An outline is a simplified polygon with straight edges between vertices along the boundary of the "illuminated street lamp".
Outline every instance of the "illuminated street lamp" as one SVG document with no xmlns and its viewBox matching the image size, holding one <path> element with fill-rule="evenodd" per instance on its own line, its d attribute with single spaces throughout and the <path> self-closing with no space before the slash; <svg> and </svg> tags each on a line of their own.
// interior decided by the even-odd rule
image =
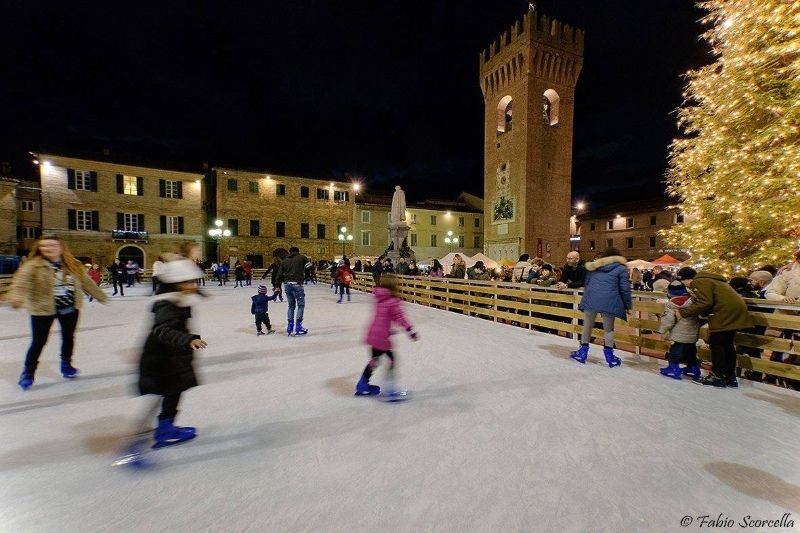
<svg viewBox="0 0 800 533">
<path fill-rule="evenodd" d="M 347 228 L 343 226 L 340 228 L 340 232 L 338 236 L 338 240 L 342 242 L 342 256 L 345 257 L 345 248 L 346 242 L 353 240 L 353 234 L 347 234 Z"/>
<path fill-rule="evenodd" d="M 221 262 L 220 261 L 220 241 L 230 236 L 232 232 L 228 229 L 222 229 L 223 222 L 221 220 L 217 219 L 214 223 L 216 227 L 208 230 L 208 235 L 216 242 L 217 254 L 217 263 Z"/>
<path fill-rule="evenodd" d="M 444 241 L 449 247 L 449 251 L 452 252 L 452 249 L 453 245 L 459 245 L 459 238 L 453 235 L 453 231 L 449 231 L 448 230 L 447 235 L 444 239 Z"/>
</svg>

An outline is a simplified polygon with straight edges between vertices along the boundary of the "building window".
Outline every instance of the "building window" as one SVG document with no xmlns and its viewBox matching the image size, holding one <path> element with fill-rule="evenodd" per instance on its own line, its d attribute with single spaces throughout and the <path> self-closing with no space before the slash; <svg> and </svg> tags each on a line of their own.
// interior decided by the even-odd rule
<svg viewBox="0 0 800 533">
<path fill-rule="evenodd" d="M 676 214 L 675 217 L 675 222 L 676 224 L 680 224 L 684 223 L 684 215 L 682 214 Z"/>
<path fill-rule="evenodd" d="M 227 182 L 227 190 L 230 191 L 234 192 L 238 190 L 238 181 L 235 179 L 228 179 Z"/>
<path fill-rule="evenodd" d="M 235 236 L 239 235 L 238 224 L 238 219 L 228 219 L 228 227 L 231 232 L 231 236 Z"/>
<path fill-rule="evenodd" d="M 93 227 L 93 211 L 76 210 L 76 229 L 89 231 L 97 229 Z"/>
<path fill-rule="evenodd" d="M 135 213 L 124 213 L 123 224 L 123 230 L 136 232 L 144 230 L 141 228 L 139 223 L 140 219 L 140 215 Z M 78 217 L 78 229 L 83 229 L 79 226 L 81 225 L 80 218 L 80 213 L 91 213 L 87 212 L 77 211 Z M 83 228 L 86 229 L 92 229 L 90 228 Z"/>
<path fill-rule="evenodd" d="M 513 101 L 511 95 L 505 95 L 499 102 L 497 108 L 497 122 L 496 129 L 498 134 L 510 132 L 512 128 L 513 108 Z"/>
<path fill-rule="evenodd" d="M 626 243 L 627 249 L 633 249 L 634 247 L 634 238 L 632 237 L 627 237 L 626 239 Z"/>
<path fill-rule="evenodd" d="M 430 218 L 430 224 L 433 226 L 435 226 L 437 222 L 437 216 L 435 215 L 431 215 Z"/>
<path fill-rule="evenodd" d="M 593 232 L 596 230 L 596 225 L 593 221 L 591 224 L 590 222 L 590 231 Z"/>
<path fill-rule="evenodd" d="M 22 230 L 22 235 L 24 239 L 32 239 L 36 238 L 36 228 L 34 227 L 23 227 Z"/>
<path fill-rule="evenodd" d="M 474 236 L 474 240 L 473 247 L 476 248 L 481 248 L 481 237 L 480 235 L 476 235 Z"/>
<path fill-rule="evenodd" d="M 606 225 L 606 229 L 609 230 L 613 230 L 614 228 L 614 221 L 613 219 L 611 220 L 607 220 Z"/>
<path fill-rule="evenodd" d="M 417 245 L 417 234 L 411 234 L 410 237 L 411 242 L 410 245 L 412 247 Z"/>
<path fill-rule="evenodd" d="M 589 250 L 591 251 L 595 251 L 596 247 L 596 243 L 594 240 L 590 240 L 589 243 Z"/>
<path fill-rule="evenodd" d="M 21 210 L 24 211 L 33 211 L 34 209 L 34 202 L 29 200 L 22 200 L 21 203 Z"/>
<path fill-rule="evenodd" d="M 284 196 L 285 194 L 285 184 L 276 184 L 276 196 Z"/>
<path fill-rule="evenodd" d="M 309 237 L 309 224 L 307 223 L 301 223 L 300 226 L 300 237 L 304 239 L 308 239 Z"/>
<path fill-rule="evenodd" d="M 309 198 L 309 187 L 305 186 L 301 186 L 300 189 L 300 197 L 303 198 Z"/>
<path fill-rule="evenodd" d="M 480 218 L 474 218 L 474 226 L 475 228 L 479 228 L 480 226 Z"/>
<path fill-rule="evenodd" d="M 276 227 L 275 225 L 276 231 L 276 237 L 280 237 L 282 238 L 286 236 L 285 231 L 285 222 L 281 221 L 276 221 Z"/>
<path fill-rule="evenodd" d="M 437 246 L 437 235 L 435 234 L 431 234 L 430 239 L 430 246 L 435 247 Z"/>
<path fill-rule="evenodd" d="M 650 236 L 649 239 L 649 247 L 651 248 L 655 248 L 656 246 L 656 237 L 654 236 Z"/>
<path fill-rule="evenodd" d="M 361 244 L 364 246 L 369 246 L 371 243 L 371 232 L 369 231 L 362 231 L 361 234 Z"/>
<path fill-rule="evenodd" d="M 334 191 L 334 200 L 338 202 L 345 202 L 349 201 L 349 191 Z"/>
<path fill-rule="evenodd" d="M 167 198 L 173 198 L 178 199 L 182 198 L 182 182 L 174 180 L 159 180 L 160 193 L 160 197 Z"/>
<path fill-rule="evenodd" d="M 166 216 L 166 233 L 171 234 L 178 234 L 182 233 L 181 228 L 181 217 L 177 216 Z"/>
<path fill-rule="evenodd" d="M 91 171 L 81 170 L 75 170 L 75 189 L 82 190 L 94 190 Z"/>
<path fill-rule="evenodd" d="M 320 200 L 328 200 L 329 198 L 329 190 L 324 188 L 317 188 L 317 199 Z"/>
<path fill-rule="evenodd" d="M 410 224 L 416 224 L 417 220 L 417 216 L 415 213 L 411 213 L 413 214 L 410 214 Z"/>
<path fill-rule="evenodd" d="M 259 191 L 259 186 L 258 182 L 254 181 L 249 181 L 249 192 L 252 193 L 258 193 Z"/>
<path fill-rule="evenodd" d="M 610 248 L 614 247 L 614 243 L 613 239 L 607 239 L 606 242 L 606 248 Z"/>
<path fill-rule="evenodd" d="M 362 210 L 361 213 L 361 222 L 365 224 L 370 224 L 371 215 L 370 211 Z"/>
<path fill-rule="evenodd" d="M 137 177 L 133 176 L 123 176 L 123 194 L 128 195 L 139 195 L 138 188 L 138 181 Z"/>
<path fill-rule="evenodd" d="M 326 237 L 326 225 L 324 224 L 317 224 L 317 238 L 320 239 L 325 239 Z"/>
<path fill-rule="evenodd" d="M 259 236 L 260 234 L 260 221 L 258 220 L 250 220 L 250 235 L 253 236 Z"/>
<path fill-rule="evenodd" d="M 657 223 L 657 219 L 656 215 L 651 215 L 650 218 L 650 224 L 651 226 L 655 226 Z"/>
<path fill-rule="evenodd" d="M 461 216 L 459 217 L 458 218 L 458 226 L 460 227 L 464 227 L 465 225 L 465 217 Z"/>
<path fill-rule="evenodd" d="M 626 220 L 626 228 L 634 228 L 634 218 L 632 217 L 627 217 Z"/>
</svg>

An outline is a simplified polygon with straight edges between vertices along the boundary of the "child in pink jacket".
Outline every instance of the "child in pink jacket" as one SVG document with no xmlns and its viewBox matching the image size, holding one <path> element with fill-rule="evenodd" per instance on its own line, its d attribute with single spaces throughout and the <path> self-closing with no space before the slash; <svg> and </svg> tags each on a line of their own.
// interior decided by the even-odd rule
<svg viewBox="0 0 800 533">
<path fill-rule="evenodd" d="M 378 285 L 373 289 L 376 305 L 374 317 L 365 337 L 365 341 L 371 348 L 371 359 L 367 364 L 359 381 L 356 386 L 355 395 L 375 395 L 380 393 L 380 387 L 368 384 L 374 370 L 379 364 L 381 355 L 385 355 L 389 358 L 390 364 L 388 373 L 389 381 L 393 381 L 395 362 L 390 339 L 392 322 L 399 323 L 409 334 L 411 339 L 416 341 L 418 337 L 411 324 L 405 316 L 399 294 L 399 287 L 398 278 L 389 274 L 384 274 L 379 279 Z M 396 391 L 390 391 L 391 395 Z"/>
</svg>

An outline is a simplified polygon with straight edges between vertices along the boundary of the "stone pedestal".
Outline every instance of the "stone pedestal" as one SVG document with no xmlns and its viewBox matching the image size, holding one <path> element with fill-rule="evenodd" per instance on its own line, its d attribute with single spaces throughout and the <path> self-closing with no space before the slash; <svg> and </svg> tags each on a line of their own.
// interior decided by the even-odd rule
<svg viewBox="0 0 800 533">
<path fill-rule="evenodd" d="M 389 225 L 390 239 L 394 246 L 387 254 L 394 264 L 396 265 L 400 256 L 400 251 L 403 241 L 407 238 L 410 227 L 405 222 L 401 222 L 398 224 L 393 223 Z M 411 253 L 411 258 L 414 259 L 413 250 L 409 249 Z"/>
</svg>

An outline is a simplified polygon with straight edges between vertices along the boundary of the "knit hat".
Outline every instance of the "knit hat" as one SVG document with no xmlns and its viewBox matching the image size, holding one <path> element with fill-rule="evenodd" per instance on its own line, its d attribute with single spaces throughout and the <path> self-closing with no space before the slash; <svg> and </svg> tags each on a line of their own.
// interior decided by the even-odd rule
<svg viewBox="0 0 800 533">
<path fill-rule="evenodd" d="M 179 259 L 181 260 L 170 261 L 165 263 L 159 273 L 158 277 L 160 282 L 172 284 L 188 281 L 193 281 L 203 277 L 204 275 L 194 262 L 187 259 Z"/>
<path fill-rule="evenodd" d="M 688 291 L 685 285 L 680 281 L 675 280 L 668 284 L 667 290 L 667 294 L 670 298 L 687 295 Z"/>
<path fill-rule="evenodd" d="M 260 294 L 266 294 L 267 292 L 267 286 L 266 286 L 263 284 L 259 284 L 257 290 L 259 295 Z"/>
<path fill-rule="evenodd" d="M 670 282 L 664 278 L 660 278 L 652 283 L 652 288 L 654 292 L 665 292 Z"/>
<path fill-rule="evenodd" d="M 675 279 L 680 280 L 693 280 L 697 274 L 696 270 L 690 267 L 682 267 L 677 273 Z"/>
</svg>

